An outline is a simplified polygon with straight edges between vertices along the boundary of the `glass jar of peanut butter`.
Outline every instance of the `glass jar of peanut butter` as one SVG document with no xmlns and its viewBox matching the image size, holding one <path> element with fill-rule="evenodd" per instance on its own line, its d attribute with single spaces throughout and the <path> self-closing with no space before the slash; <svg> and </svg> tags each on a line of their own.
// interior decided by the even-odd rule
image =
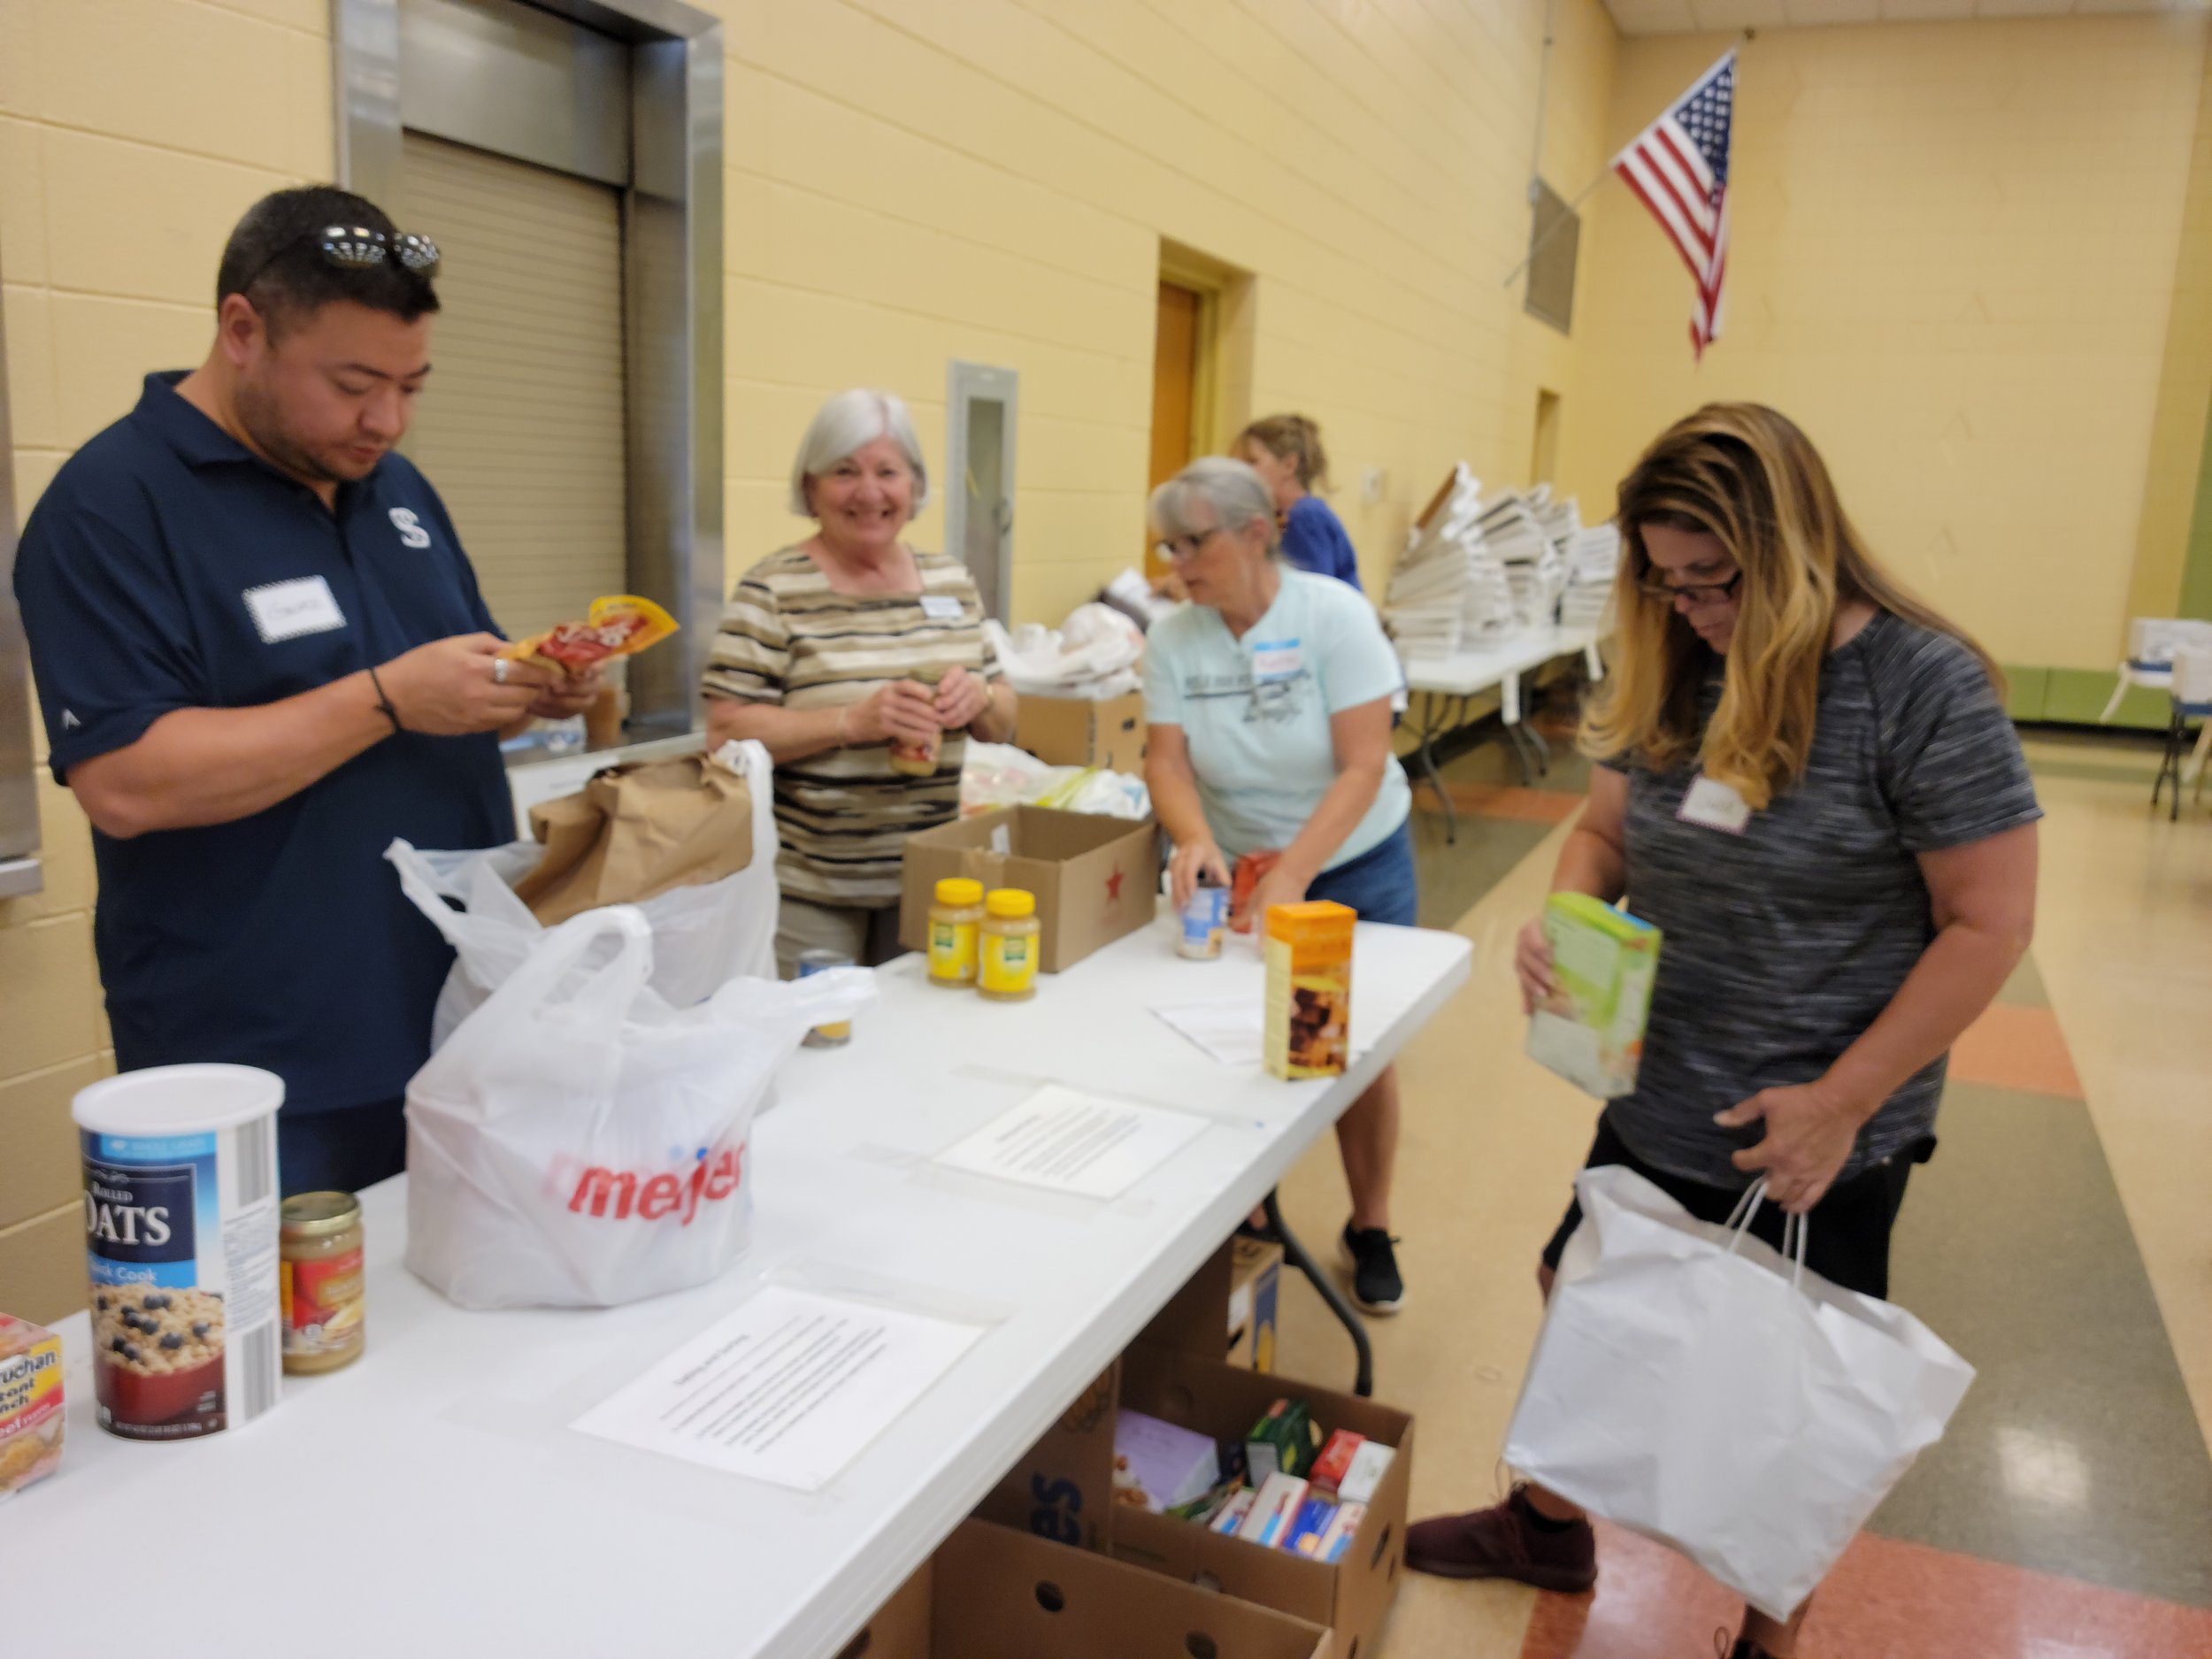
<svg viewBox="0 0 2212 1659">
<path fill-rule="evenodd" d="M 283 1370 L 295 1375 L 337 1370 L 359 1357 L 365 1347 L 364 1238 L 360 1205 L 353 1194 L 319 1191 L 286 1199 L 280 1207 L 280 1266 Z"/>
</svg>

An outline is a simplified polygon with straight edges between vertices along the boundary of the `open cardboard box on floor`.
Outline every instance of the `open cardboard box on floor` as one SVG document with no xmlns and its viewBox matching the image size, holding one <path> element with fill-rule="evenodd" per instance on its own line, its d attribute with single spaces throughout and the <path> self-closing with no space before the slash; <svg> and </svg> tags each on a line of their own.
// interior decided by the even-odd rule
<svg viewBox="0 0 2212 1659">
<path fill-rule="evenodd" d="M 1277 1341 L 1280 1276 L 1285 1256 L 1280 1245 L 1237 1235 L 1217 1250 L 1140 1334 L 1140 1343 L 1211 1358 L 1225 1357 L 1229 1364 L 1262 1372 L 1272 1371 Z"/>
<path fill-rule="evenodd" d="M 1142 776 L 1148 734 L 1142 692 L 1133 692 L 1102 701 L 1025 694 L 1019 700 L 1015 744 L 1051 765 L 1094 766 Z"/>
<path fill-rule="evenodd" d="M 979 1517 L 1086 1549 L 1108 1549 L 1114 1558 L 1332 1628 L 1335 1659 L 1372 1656 L 1402 1568 L 1414 1428 L 1411 1416 L 1357 1397 L 1235 1367 L 1223 1361 L 1236 1256 L 1233 1241 L 1215 1253 L 1111 1369 L 1093 1383 L 1052 1430 L 1025 1456 L 978 1510 Z M 1239 1440 L 1278 1398 L 1303 1398 L 1325 1432 L 1348 1429 L 1397 1450 L 1350 1550 L 1333 1565 L 1213 1533 L 1205 1527 L 1114 1502 L 1115 1427 L 1119 1408 L 1135 1409 L 1220 1440 Z"/>
<path fill-rule="evenodd" d="M 939 879 L 970 876 L 989 887 L 1017 887 L 1034 895 L 1041 927 L 1039 964 L 1045 972 L 1058 972 L 1122 936 L 1150 923 L 1156 912 L 1160 869 L 1155 824 L 1024 805 L 966 818 L 909 837 L 904 852 L 900 925 L 900 942 L 914 951 L 927 949 L 927 912 Z"/>
<path fill-rule="evenodd" d="M 1331 1628 L 1337 1659 L 1372 1658 L 1402 1570 L 1414 1426 L 1411 1416 L 1366 1400 L 1236 1368 L 1216 1360 L 1138 1345 L 1124 1354 L 1118 1404 L 1218 1439 L 1237 1440 L 1280 1398 L 1306 1400 L 1325 1433 L 1346 1428 L 1397 1451 L 1347 1554 L 1333 1564 L 1215 1533 L 1206 1526 L 1126 1506 L 1115 1509 L 1110 1527 L 1113 1557 L 1189 1583 L 1204 1582 L 1229 1595 Z"/>
<path fill-rule="evenodd" d="M 972 1521 L 962 1525 L 843 1651 L 843 1659 L 1328 1659 L 1331 1636 L 1315 1624 L 988 1524 Z"/>
</svg>

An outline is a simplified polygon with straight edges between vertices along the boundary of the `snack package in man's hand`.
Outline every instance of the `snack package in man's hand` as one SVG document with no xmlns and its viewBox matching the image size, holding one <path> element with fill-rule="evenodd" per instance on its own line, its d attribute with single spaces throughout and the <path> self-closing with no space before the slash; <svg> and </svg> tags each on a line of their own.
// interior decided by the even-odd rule
<svg viewBox="0 0 2212 1659">
<path fill-rule="evenodd" d="M 621 594 L 595 599 L 585 620 L 562 623 L 552 629 L 508 644 L 497 655 L 554 669 L 572 676 L 581 675 L 612 659 L 639 653 L 678 631 L 680 625 L 664 609 L 649 599 Z"/>
</svg>

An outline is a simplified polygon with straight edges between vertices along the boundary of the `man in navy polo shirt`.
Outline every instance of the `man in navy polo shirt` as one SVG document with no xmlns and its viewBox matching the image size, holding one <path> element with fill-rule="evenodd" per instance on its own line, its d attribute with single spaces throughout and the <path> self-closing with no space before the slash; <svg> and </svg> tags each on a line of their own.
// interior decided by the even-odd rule
<svg viewBox="0 0 2212 1659">
<path fill-rule="evenodd" d="M 216 343 L 198 370 L 149 375 L 136 409 L 79 449 L 44 492 L 23 534 L 15 575 L 57 780 L 72 788 L 92 821 L 99 886 L 95 939 L 119 1066 L 220 1060 L 264 1066 L 287 1082 L 279 1141 L 285 1191 L 360 1187 L 403 1166 L 403 1087 L 427 1055 L 431 1010 L 449 960 L 441 939 L 404 899 L 380 854 L 395 836 L 437 849 L 493 846 L 514 832 L 498 745 L 502 733 L 580 711 L 596 687 L 495 657 L 501 641 L 439 495 L 395 449 L 428 376 L 436 250 L 353 194 L 313 188 L 278 192 L 251 208 L 232 234 L 219 270 Z"/>
</svg>

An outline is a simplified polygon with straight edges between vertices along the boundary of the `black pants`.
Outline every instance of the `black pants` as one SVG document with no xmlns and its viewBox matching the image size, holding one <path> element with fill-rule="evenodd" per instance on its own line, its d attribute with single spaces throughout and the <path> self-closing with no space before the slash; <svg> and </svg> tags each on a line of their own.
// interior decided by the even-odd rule
<svg viewBox="0 0 2212 1659">
<path fill-rule="evenodd" d="M 1937 1144 L 1932 1136 L 1883 1163 L 1833 1185 L 1809 1213 L 1805 1263 L 1809 1270 L 1840 1287 L 1887 1299 L 1890 1236 L 1912 1165 L 1928 1161 Z M 1613 1130 L 1609 1118 L 1601 1116 L 1586 1167 L 1624 1166 L 1652 1181 L 1701 1222 L 1726 1224 L 1743 1194 L 1658 1171 L 1635 1156 Z M 1578 1200 L 1571 1202 L 1562 1224 L 1542 1252 L 1544 1263 L 1555 1271 L 1568 1240 L 1583 1219 Z M 1786 1217 L 1778 1204 L 1763 1202 L 1751 1226 L 1752 1234 L 1779 1250 Z"/>
<path fill-rule="evenodd" d="M 279 1167 L 281 1192 L 287 1196 L 307 1192 L 329 1191 L 356 1192 L 404 1170 L 406 1142 L 403 1101 L 394 1100 L 350 1108 L 299 1113 L 285 1109 L 278 1114 Z"/>
</svg>

